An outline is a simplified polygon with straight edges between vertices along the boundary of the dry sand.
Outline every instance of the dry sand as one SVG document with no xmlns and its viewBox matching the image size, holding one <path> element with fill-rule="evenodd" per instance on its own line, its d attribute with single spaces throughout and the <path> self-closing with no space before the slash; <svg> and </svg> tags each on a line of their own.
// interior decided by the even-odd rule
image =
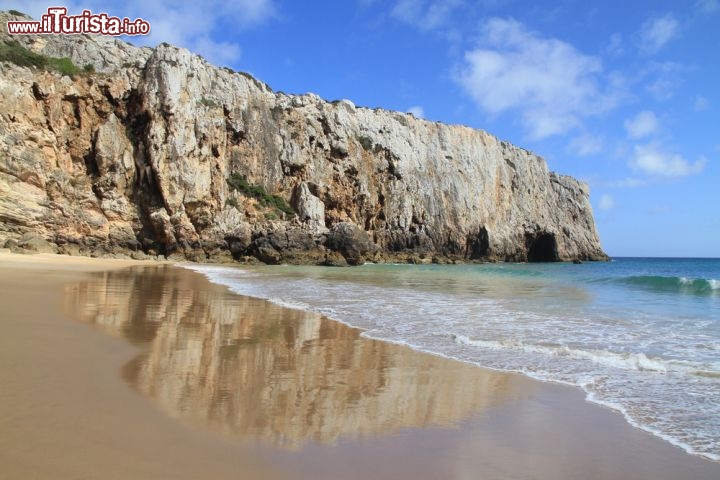
<svg viewBox="0 0 720 480">
<path fill-rule="evenodd" d="M 285 309 L 260 300 L 237 296 L 189 271 L 167 265 L 46 255 L 22 256 L 2 253 L 0 263 L 0 479 L 224 478 L 333 479 L 355 478 L 472 479 L 718 479 L 720 465 L 688 454 L 627 424 L 619 414 L 585 402 L 580 391 L 486 370 L 361 337 L 358 331 L 315 315 Z"/>
</svg>

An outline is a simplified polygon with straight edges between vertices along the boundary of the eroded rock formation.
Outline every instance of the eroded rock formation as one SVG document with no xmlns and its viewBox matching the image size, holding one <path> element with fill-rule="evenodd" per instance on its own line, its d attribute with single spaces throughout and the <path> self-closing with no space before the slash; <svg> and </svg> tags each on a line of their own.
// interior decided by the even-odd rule
<svg viewBox="0 0 720 480">
<path fill-rule="evenodd" d="M 88 254 L 174 255 L 200 261 L 254 257 L 266 262 L 356 264 L 368 260 L 446 261 L 451 260 L 547 260 L 605 259 L 594 224 L 587 186 L 569 177 L 549 172 L 544 159 L 479 130 L 427 121 L 403 113 L 356 107 L 350 101 L 327 102 L 312 94 L 293 96 L 275 92 L 252 76 L 213 66 L 186 50 L 163 44 L 154 49 L 134 47 L 117 40 L 95 36 L 45 36 L 12 37 L 32 51 L 55 57 L 70 57 L 77 66 L 92 65 L 96 73 L 68 76 L 5 62 L 0 66 L 0 241 L 14 248 L 24 235 L 61 252 Z M 293 215 L 277 207 L 279 200 L 293 205 Z M 248 186 L 245 191 L 227 180 L 240 177 Z M 1 14 L 2 29 L 10 15 Z M 4 32 L 0 41 L 11 40 Z"/>
</svg>

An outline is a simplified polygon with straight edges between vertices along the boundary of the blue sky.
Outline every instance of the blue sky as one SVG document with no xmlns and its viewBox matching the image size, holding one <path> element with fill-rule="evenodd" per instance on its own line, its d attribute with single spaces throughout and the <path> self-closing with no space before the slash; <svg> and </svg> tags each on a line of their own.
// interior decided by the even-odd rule
<svg viewBox="0 0 720 480">
<path fill-rule="evenodd" d="M 345 0 L 308 2 L 273 0 L 147 2 L 136 0 L 116 2 L 64 2 L 72 15 L 87 7 L 93 12 L 148 20 L 152 33 L 139 42 L 152 45 L 165 41 L 194 50 L 215 63 L 251 73 L 275 89 L 290 93 L 313 92 L 328 100 L 348 98 L 358 105 L 413 112 L 428 119 L 480 128 L 544 157 L 552 170 L 580 178 L 591 185 L 591 199 L 604 249 L 613 256 L 720 256 L 720 0 L 542 1 L 500 0 Z M 2 2 L 38 18 L 52 2 Z"/>
</svg>

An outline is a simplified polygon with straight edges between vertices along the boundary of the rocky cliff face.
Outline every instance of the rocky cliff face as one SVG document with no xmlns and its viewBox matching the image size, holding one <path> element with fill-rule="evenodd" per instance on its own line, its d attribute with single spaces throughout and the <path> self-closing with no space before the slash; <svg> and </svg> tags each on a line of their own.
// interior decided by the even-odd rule
<svg viewBox="0 0 720 480">
<path fill-rule="evenodd" d="M 327 102 L 312 94 L 293 96 L 273 92 L 268 86 L 248 75 L 212 66 L 199 56 L 165 44 L 153 49 L 137 48 L 113 39 L 87 36 L 19 36 L 11 38 L 32 51 L 55 57 L 70 57 L 77 66 L 92 65 L 97 73 L 71 77 L 5 62 L 0 65 L 0 241 L 13 246 L 85 254 L 175 255 L 201 261 L 254 257 L 269 263 L 291 262 L 339 264 L 389 260 L 426 261 L 467 260 L 543 261 L 606 258 L 600 246 L 585 185 L 569 177 L 549 172 L 544 159 L 478 130 L 417 119 L 409 114 L 355 107 L 350 101 Z M 3 30 L 9 15 L 0 15 Z"/>
</svg>

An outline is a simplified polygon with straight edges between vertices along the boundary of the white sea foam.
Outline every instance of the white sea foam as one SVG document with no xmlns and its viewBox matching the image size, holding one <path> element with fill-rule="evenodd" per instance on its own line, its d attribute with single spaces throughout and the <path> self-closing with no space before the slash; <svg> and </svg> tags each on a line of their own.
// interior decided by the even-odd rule
<svg viewBox="0 0 720 480">
<path fill-rule="evenodd" d="M 514 349 L 526 352 L 546 354 L 550 356 L 561 357 L 570 357 L 588 360 L 596 364 L 620 369 L 657 372 L 664 373 L 673 368 L 660 358 L 649 358 L 643 353 L 618 353 L 609 351 L 576 349 L 563 345 L 556 346 L 527 344 L 517 341 L 506 341 L 502 342 L 471 339 L 462 335 L 458 335 L 453 338 L 459 343 L 494 349 Z"/>
<path fill-rule="evenodd" d="M 590 391 L 586 390 L 586 399 L 591 402 L 611 409 L 620 412 L 627 422 L 634 427 L 645 431 L 659 438 L 660 438 L 692 455 L 698 455 L 714 461 L 720 461 L 720 454 L 706 451 L 698 450 L 688 443 L 679 440 L 676 436 L 670 435 L 659 429 L 651 427 L 643 423 L 636 420 L 633 415 L 629 414 L 625 407 L 621 403 L 604 400 L 595 395 Z"/>
<path fill-rule="evenodd" d="M 471 339 L 462 335 L 453 335 L 453 339 L 458 343 L 498 350 L 504 349 L 517 350 L 530 353 L 539 353 L 554 357 L 562 357 L 587 360 L 595 364 L 619 369 L 663 373 L 673 372 L 677 373 L 711 377 L 720 376 L 720 363 L 703 363 L 665 359 L 657 357 L 649 357 L 644 353 L 622 353 L 603 350 L 587 350 L 569 347 L 565 345 L 538 345 L 526 344 L 515 340 L 501 341 Z"/>
</svg>

